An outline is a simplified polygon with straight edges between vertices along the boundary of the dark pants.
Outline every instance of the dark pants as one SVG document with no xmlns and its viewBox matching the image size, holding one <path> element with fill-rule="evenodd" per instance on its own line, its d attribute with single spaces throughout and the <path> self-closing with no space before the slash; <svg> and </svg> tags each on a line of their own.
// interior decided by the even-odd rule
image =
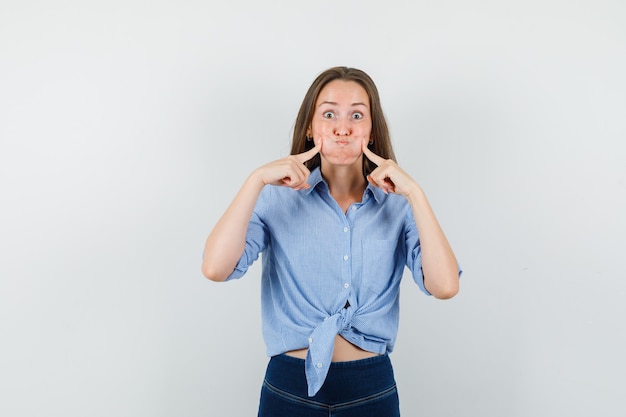
<svg viewBox="0 0 626 417">
<path fill-rule="evenodd" d="M 262 389 L 258 417 L 399 417 L 399 403 L 392 366 L 388 354 L 360 360 L 345 362 L 333 362 L 323 386 L 314 397 L 308 397 L 305 375 L 304 360 L 284 355 L 278 355 L 270 359 Z"/>
</svg>

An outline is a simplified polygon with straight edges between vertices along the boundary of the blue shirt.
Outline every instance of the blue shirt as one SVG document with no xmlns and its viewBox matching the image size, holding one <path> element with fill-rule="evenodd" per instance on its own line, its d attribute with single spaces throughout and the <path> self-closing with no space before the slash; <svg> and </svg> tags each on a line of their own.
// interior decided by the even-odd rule
<svg viewBox="0 0 626 417">
<path fill-rule="evenodd" d="M 308 348 L 305 366 L 309 395 L 313 396 L 322 386 L 330 366 L 336 334 L 364 350 L 380 354 L 392 352 L 398 331 L 400 283 L 406 264 L 419 288 L 429 295 L 424 286 L 421 265 L 420 241 L 410 205 L 404 196 L 384 193 L 381 189 L 368 185 L 361 202 L 352 204 L 345 214 L 330 193 L 318 167 L 309 176 L 310 189 L 296 191 L 288 187 L 265 186 L 258 199 L 247 230 L 245 250 L 229 280 L 243 276 L 251 264 L 262 254 L 262 330 L 268 356 L 272 356 L 296 349 Z"/>
</svg>

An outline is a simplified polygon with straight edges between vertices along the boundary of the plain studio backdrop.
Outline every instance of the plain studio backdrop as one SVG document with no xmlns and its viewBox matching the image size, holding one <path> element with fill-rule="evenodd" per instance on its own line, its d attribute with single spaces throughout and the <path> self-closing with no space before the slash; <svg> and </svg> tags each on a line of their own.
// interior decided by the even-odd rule
<svg viewBox="0 0 626 417">
<path fill-rule="evenodd" d="M 200 273 L 201 252 L 207 235 L 252 168 L 288 154 L 294 120 L 305 91 L 318 73 L 334 65 L 350 65 L 367 71 L 378 85 L 400 165 L 423 186 L 465 272 L 458 297 L 444 302 L 424 296 L 406 275 L 402 285 L 401 322 L 396 350 L 392 353 L 404 416 L 625 416 L 626 360 L 624 255 L 626 226 L 626 2 L 616 1 L 318 1 L 314 2 L 198 1 L 0 1 L 0 416 L 253 416 L 267 360 L 260 330 L 260 262 L 241 280 L 220 285 L 206 280 Z"/>
</svg>

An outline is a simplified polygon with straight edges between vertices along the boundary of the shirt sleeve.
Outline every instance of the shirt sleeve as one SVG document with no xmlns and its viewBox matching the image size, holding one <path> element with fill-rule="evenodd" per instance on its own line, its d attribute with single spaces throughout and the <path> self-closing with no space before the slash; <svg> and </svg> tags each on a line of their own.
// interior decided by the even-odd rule
<svg viewBox="0 0 626 417">
<path fill-rule="evenodd" d="M 406 258 L 406 265 L 411 272 L 413 279 L 421 290 L 427 295 L 431 295 L 431 293 L 425 288 L 422 267 L 422 256 L 419 235 L 410 205 L 407 204 L 407 207 L 405 217 L 405 236 Z"/>
<path fill-rule="evenodd" d="M 244 251 L 232 273 L 227 277 L 226 281 L 240 278 L 245 274 L 250 266 L 259 258 L 259 254 L 266 248 L 268 240 L 268 232 L 267 227 L 263 219 L 264 214 L 267 210 L 267 202 L 272 200 L 268 195 L 271 191 L 271 186 L 265 186 L 258 198 L 256 205 L 248 225 L 246 236 L 246 243 Z"/>
<path fill-rule="evenodd" d="M 432 295 L 425 287 L 422 266 L 422 259 L 419 235 L 413 215 L 409 204 L 405 220 L 405 241 L 407 257 L 406 262 L 407 267 L 410 269 L 413 278 L 423 292 L 428 295 Z M 463 271 L 459 265 L 457 265 L 459 279 L 461 276 Z"/>
</svg>

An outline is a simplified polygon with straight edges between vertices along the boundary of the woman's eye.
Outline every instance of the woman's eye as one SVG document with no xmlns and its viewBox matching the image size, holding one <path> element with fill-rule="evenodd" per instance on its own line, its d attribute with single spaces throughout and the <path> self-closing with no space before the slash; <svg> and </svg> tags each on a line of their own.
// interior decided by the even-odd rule
<svg viewBox="0 0 626 417">
<path fill-rule="evenodd" d="M 323 117 L 327 119 L 331 119 L 335 116 L 333 112 L 328 111 L 323 113 Z"/>
<path fill-rule="evenodd" d="M 363 118 L 363 114 L 357 112 L 352 115 L 353 119 L 357 119 L 358 120 Z"/>
</svg>

